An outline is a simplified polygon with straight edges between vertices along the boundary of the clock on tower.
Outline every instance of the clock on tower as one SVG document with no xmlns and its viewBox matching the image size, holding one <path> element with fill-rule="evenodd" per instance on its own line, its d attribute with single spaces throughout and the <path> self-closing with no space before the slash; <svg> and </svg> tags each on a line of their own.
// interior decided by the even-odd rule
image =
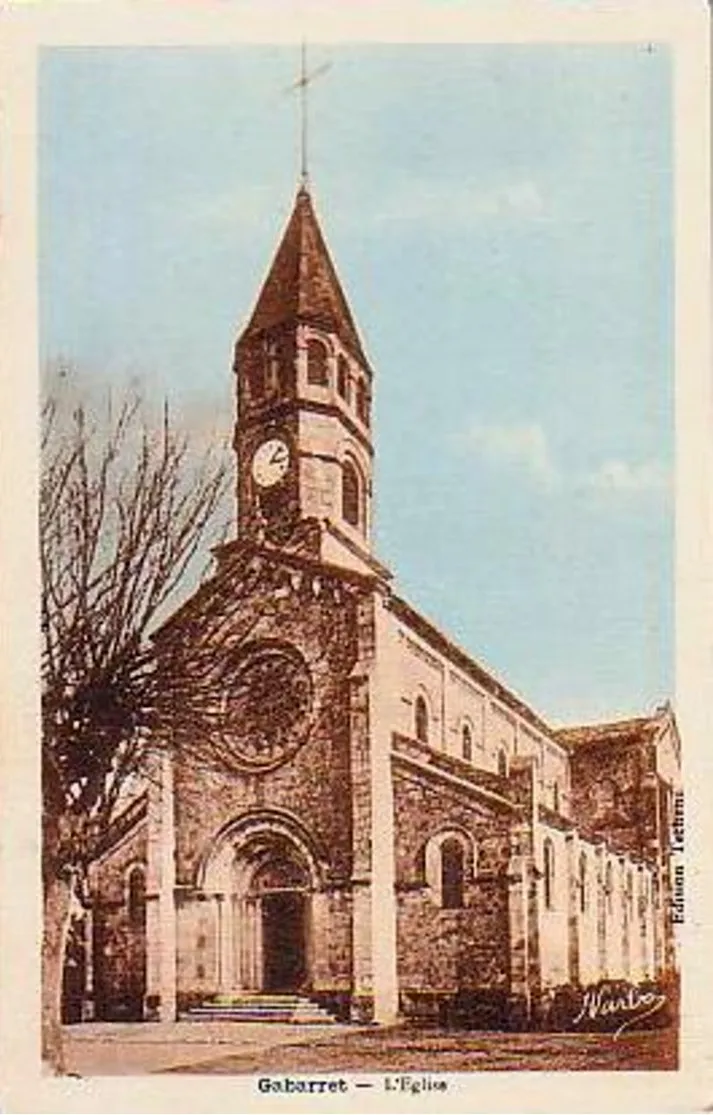
<svg viewBox="0 0 713 1115">
<path fill-rule="evenodd" d="M 258 487 L 264 489 L 269 489 L 280 483 L 286 477 L 290 464 L 290 451 L 287 443 L 282 437 L 268 437 L 258 445 L 253 454 L 251 468 L 253 480 Z"/>
</svg>

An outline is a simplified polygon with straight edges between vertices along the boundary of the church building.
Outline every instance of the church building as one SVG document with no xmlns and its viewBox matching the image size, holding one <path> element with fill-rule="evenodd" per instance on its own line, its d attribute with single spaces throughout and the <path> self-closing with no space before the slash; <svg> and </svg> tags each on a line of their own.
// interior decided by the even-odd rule
<svg viewBox="0 0 713 1115">
<path fill-rule="evenodd" d="M 86 915 L 83 971 L 84 1018 L 326 1018 L 389 1024 L 401 1019 L 521 1027 L 545 1024 L 557 991 L 622 980 L 639 985 L 671 973 L 676 963 L 672 915 L 671 830 L 680 788 L 680 743 L 670 705 L 632 720 L 555 729 L 400 595 L 393 575 L 372 549 L 374 374 L 319 225 L 310 191 L 303 184 L 251 315 L 234 346 L 238 521 L 236 537 L 218 549 L 213 573 L 154 636 L 156 660 L 165 683 L 144 787 L 117 818 L 91 871 L 91 906 Z"/>
</svg>

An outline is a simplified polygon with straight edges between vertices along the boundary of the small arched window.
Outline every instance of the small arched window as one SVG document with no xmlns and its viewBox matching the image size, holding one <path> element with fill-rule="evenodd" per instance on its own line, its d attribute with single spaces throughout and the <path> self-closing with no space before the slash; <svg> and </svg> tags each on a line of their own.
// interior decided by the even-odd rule
<svg viewBox="0 0 713 1115">
<path fill-rule="evenodd" d="M 314 338 L 310 338 L 307 343 L 307 383 L 324 386 L 329 384 L 328 363 L 328 353 L 325 345 L 320 341 Z"/>
<path fill-rule="evenodd" d="M 273 340 L 267 343 L 265 355 L 266 357 L 266 377 L 269 388 L 277 388 L 278 384 L 280 360 L 279 359 L 279 350 L 277 342 Z"/>
<path fill-rule="evenodd" d="M 471 761 L 473 756 L 472 735 L 471 729 L 469 725 L 465 724 L 462 730 L 462 755 L 465 760 Z"/>
<path fill-rule="evenodd" d="M 587 859 L 586 854 L 582 852 L 579 859 L 579 879 L 580 901 L 580 908 L 581 912 L 585 912 L 587 908 L 588 895 L 587 892 Z"/>
<path fill-rule="evenodd" d="M 544 871 L 543 875 L 544 887 L 544 899 L 545 909 L 553 909 L 555 873 L 555 858 L 554 847 L 551 839 L 547 838 L 544 843 Z"/>
<path fill-rule="evenodd" d="M 606 867 L 605 876 L 605 886 L 606 904 L 607 912 L 611 914 L 613 907 L 613 874 L 611 862 L 608 862 Z"/>
<path fill-rule="evenodd" d="M 246 381 L 250 397 L 254 402 L 263 399 L 266 389 L 266 381 L 265 370 L 263 366 L 257 364 L 246 371 Z"/>
<path fill-rule="evenodd" d="M 424 743 L 428 743 L 429 729 L 429 724 L 428 709 L 424 697 L 419 694 L 416 698 L 414 712 L 416 739 Z"/>
<path fill-rule="evenodd" d="M 507 777 L 508 773 L 508 764 L 507 755 L 504 749 L 501 749 L 498 753 L 498 774 L 503 777 Z"/>
<path fill-rule="evenodd" d="M 145 889 L 145 873 L 143 867 L 137 865 L 132 868 L 128 876 L 127 895 L 128 918 L 130 923 L 134 928 L 143 929 L 145 925 L 146 897 Z"/>
<path fill-rule="evenodd" d="M 366 425 L 369 421 L 369 407 L 367 387 L 363 379 L 360 379 L 357 384 L 356 403 L 357 414 L 360 420 Z"/>
<path fill-rule="evenodd" d="M 627 916 L 631 916 L 633 913 L 633 901 L 634 897 L 633 888 L 633 879 L 632 872 L 628 871 L 626 878 L 626 882 L 625 899 Z"/>
<path fill-rule="evenodd" d="M 460 841 L 454 838 L 447 838 L 441 846 L 441 904 L 443 909 L 458 909 L 463 906 L 464 888 L 464 852 Z"/>
<path fill-rule="evenodd" d="M 346 359 L 343 355 L 339 355 L 337 363 L 337 389 L 340 397 L 349 403 L 349 367 Z"/>
<path fill-rule="evenodd" d="M 640 916 L 645 923 L 648 903 L 648 882 L 645 875 L 641 875 L 639 879 L 638 907 Z"/>
<path fill-rule="evenodd" d="M 592 789 L 592 802 L 595 815 L 600 816 L 605 816 L 610 813 L 616 808 L 617 800 L 617 788 L 613 781 L 605 778 L 598 782 L 594 782 Z"/>
<path fill-rule="evenodd" d="M 356 468 L 350 460 L 346 460 L 342 466 L 342 514 L 344 521 L 355 527 L 359 527 L 361 517 L 360 513 L 361 505 L 360 479 Z"/>
<path fill-rule="evenodd" d="M 560 789 L 558 781 L 555 779 L 552 792 L 553 808 L 554 812 L 559 813 L 560 809 Z"/>
</svg>

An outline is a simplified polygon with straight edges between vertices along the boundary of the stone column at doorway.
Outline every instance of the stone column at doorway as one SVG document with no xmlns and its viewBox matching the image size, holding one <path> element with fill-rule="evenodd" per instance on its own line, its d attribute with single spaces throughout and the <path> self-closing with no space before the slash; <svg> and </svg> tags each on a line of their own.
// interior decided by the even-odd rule
<svg viewBox="0 0 713 1115">
<path fill-rule="evenodd" d="M 260 989 L 261 983 L 260 958 L 261 956 L 259 899 L 234 894 L 233 899 L 235 914 L 233 925 L 233 948 L 236 956 L 235 973 L 235 991 L 255 991 Z"/>
</svg>

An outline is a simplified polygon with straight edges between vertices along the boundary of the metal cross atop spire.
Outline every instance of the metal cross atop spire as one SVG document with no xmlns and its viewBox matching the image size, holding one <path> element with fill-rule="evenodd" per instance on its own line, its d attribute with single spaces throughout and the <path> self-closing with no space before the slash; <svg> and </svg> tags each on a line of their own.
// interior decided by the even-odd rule
<svg viewBox="0 0 713 1115">
<path fill-rule="evenodd" d="M 324 63 L 317 67 L 310 73 L 307 69 L 307 52 L 306 43 L 303 39 L 301 46 L 301 63 L 299 79 L 288 88 L 288 93 L 298 88 L 300 92 L 301 114 L 301 139 L 300 182 L 302 188 L 307 188 L 309 182 L 308 157 L 308 86 L 318 77 L 325 73 L 330 68 L 331 62 Z"/>
</svg>

